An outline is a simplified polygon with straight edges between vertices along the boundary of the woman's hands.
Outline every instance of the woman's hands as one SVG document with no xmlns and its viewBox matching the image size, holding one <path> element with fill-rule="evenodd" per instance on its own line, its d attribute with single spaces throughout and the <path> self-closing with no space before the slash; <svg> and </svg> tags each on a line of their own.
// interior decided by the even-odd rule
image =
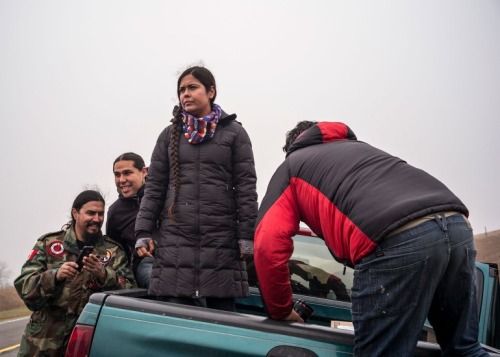
<svg viewBox="0 0 500 357">
<path fill-rule="evenodd" d="M 149 238 L 140 238 L 136 244 L 136 250 L 139 257 L 153 257 L 153 255 L 155 247 L 153 239 Z"/>
</svg>

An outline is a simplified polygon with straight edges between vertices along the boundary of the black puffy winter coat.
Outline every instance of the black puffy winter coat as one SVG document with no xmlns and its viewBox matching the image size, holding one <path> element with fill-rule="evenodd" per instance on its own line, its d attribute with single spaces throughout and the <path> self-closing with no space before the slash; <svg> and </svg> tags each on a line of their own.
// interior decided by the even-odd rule
<svg viewBox="0 0 500 357">
<path fill-rule="evenodd" d="M 156 241 L 155 260 L 149 288 L 149 295 L 198 298 L 203 297 L 242 297 L 248 295 L 248 280 L 245 262 L 240 259 L 239 240 L 253 240 L 254 228 L 257 210 L 256 175 L 251 140 L 241 124 L 235 121 L 236 115 L 224 114 L 219 121 L 213 138 L 200 144 L 191 144 L 181 135 L 179 142 L 180 188 L 175 207 L 175 222 L 170 221 L 167 210 L 174 198 L 173 179 L 171 172 L 168 151 L 172 126 L 168 126 L 160 135 L 153 152 L 148 173 L 148 182 L 136 221 L 136 238 L 149 237 L 159 218 L 160 234 Z"/>
</svg>

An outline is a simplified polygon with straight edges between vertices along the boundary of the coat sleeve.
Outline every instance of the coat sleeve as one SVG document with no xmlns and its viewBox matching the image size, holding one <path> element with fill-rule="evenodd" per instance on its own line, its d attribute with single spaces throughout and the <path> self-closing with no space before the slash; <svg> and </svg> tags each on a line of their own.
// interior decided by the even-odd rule
<svg viewBox="0 0 500 357">
<path fill-rule="evenodd" d="M 148 171 L 148 179 L 145 185 L 144 195 L 141 201 L 141 205 L 136 219 L 135 228 L 135 234 L 136 238 L 151 238 L 153 230 L 156 228 L 158 219 L 163 208 L 169 183 L 169 173 L 170 167 L 168 153 L 169 138 L 171 126 L 169 126 L 159 136 L 152 154 L 151 161 Z"/>
<path fill-rule="evenodd" d="M 274 174 L 270 182 L 265 196 L 260 207 L 255 235 L 254 254 L 256 270 L 258 276 L 262 297 L 269 316 L 274 319 L 282 319 L 290 313 L 293 307 L 293 296 L 290 281 L 290 274 L 288 262 L 293 252 L 293 241 L 292 236 L 299 230 L 300 217 L 294 193 L 288 177 L 286 160 Z"/>
<path fill-rule="evenodd" d="M 15 279 L 14 285 L 19 295 L 26 305 L 32 311 L 38 311 L 48 307 L 52 302 L 61 292 L 64 284 L 57 284 L 55 280 L 55 275 L 58 269 L 47 269 L 47 257 L 44 243 L 42 240 L 38 240 L 33 249 L 28 259 L 22 267 L 20 276 Z"/>
<path fill-rule="evenodd" d="M 233 169 L 233 182 L 236 192 L 236 200 L 238 216 L 237 217 L 237 229 L 238 239 L 253 241 L 254 237 L 255 222 L 257 214 L 257 207 L 256 174 L 255 165 L 251 141 L 246 131 L 241 126 L 237 135 L 233 149 L 232 161 Z"/>
</svg>

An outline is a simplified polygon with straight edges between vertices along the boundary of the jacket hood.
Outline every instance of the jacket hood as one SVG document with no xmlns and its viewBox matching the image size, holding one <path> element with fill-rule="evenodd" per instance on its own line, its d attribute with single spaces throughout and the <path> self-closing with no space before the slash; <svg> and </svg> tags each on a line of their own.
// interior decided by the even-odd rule
<svg viewBox="0 0 500 357">
<path fill-rule="evenodd" d="M 356 136 L 352 130 L 345 124 L 340 122 L 320 122 L 301 133 L 289 148 L 286 155 L 288 157 L 293 152 L 297 150 L 308 146 L 326 143 L 341 140 L 357 140 Z"/>
</svg>

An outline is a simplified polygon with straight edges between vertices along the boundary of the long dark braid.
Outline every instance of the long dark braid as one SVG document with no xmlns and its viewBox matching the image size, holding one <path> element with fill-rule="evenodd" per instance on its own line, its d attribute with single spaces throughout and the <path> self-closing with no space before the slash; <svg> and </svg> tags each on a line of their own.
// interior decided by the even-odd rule
<svg viewBox="0 0 500 357">
<path fill-rule="evenodd" d="M 176 222 L 174 208 L 179 194 L 180 188 L 180 176 L 179 153 L 179 140 L 181 132 L 183 115 L 180 104 L 177 109 L 174 118 L 170 121 L 172 121 L 172 128 L 170 138 L 169 146 L 168 148 L 170 164 L 170 169 L 172 173 L 174 190 L 174 198 L 171 204 L 168 209 L 168 216 L 172 222 Z"/>
</svg>

